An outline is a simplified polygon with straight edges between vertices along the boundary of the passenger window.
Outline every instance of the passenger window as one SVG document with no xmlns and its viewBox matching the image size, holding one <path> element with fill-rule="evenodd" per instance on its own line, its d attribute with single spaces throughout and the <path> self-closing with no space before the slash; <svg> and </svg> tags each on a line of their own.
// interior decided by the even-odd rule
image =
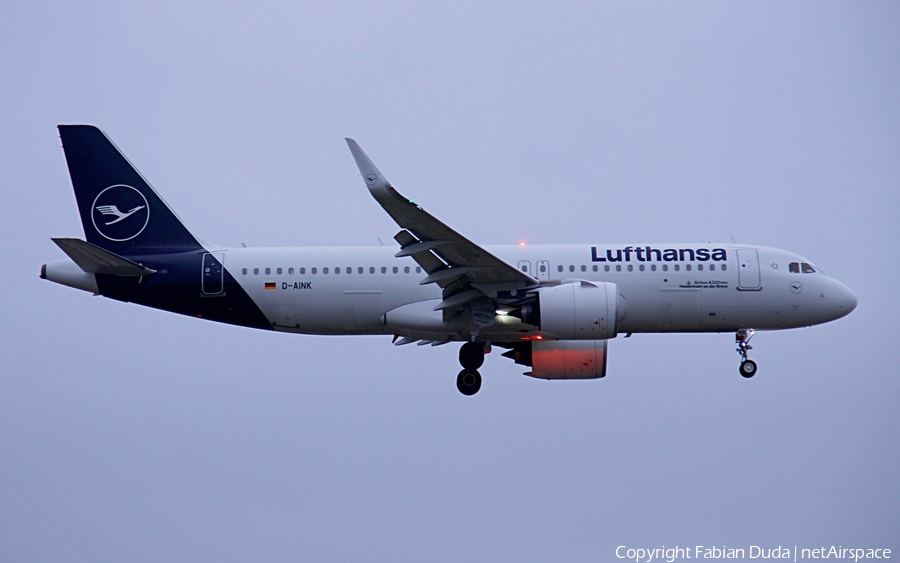
<svg viewBox="0 0 900 563">
<path fill-rule="evenodd" d="M 415 270 L 417 274 L 418 273 L 421 273 L 422 270 L 420 266 L 419 268 L 418 265 Z"/>
<path fill-rule="evenodd" d="M 352 267 L 347 267 L 346 269 L 346 273 L 349 274 L 353 273 L 352 272 Z"/>
<path fill-rule="evenodd" d="M 598 267 L 596 264 L 592 266 L 592 270 L 595 272 L 598 272 Z"/>
<path fill-rule="evenodd" d="M 617 272 L 621 272 L 621 265 L 616 265 L 616 270 Z"/>
<path fill-rule="evenodd" d="M 293 275 L 294 273 L 294 267 L 293 269 L 292 267 L 288 269 L 288 275 Z"/>
<path fill-rule="evenodd" d="M 385 267 L 381 267 L 381 273 L 384 274 L 387 272 L 387 268 Z"/>
<path fill-rule="evenodd" d="M 265 268 L 265 273 L 266 275 L 270 275 L 271 273 L 271 268 Z"/>
<path fill-rule="evenodd" d="M 527 273 L 527 266 L 523 265 L 521 267 L 521 271 Z"/>
<path fill-rule="evenodd" d="M 585 265 L 581 265 L 581 272 L 586 272 L 587 270 L 586 266 Z"/>
<path fill-rule="evenodd" d="M 341 268 L 339 267 L 335 267 L 334 270 L 335 274 L 340 274 L 341 272 Z"/>
<path fill-rule="evenodd" d="M 699 272 L 700 271 L 703 271 L 703 264 L 698 264 L 697 268 Z"/>
<path fill-rule="evenodd" d="M 721 266 L 721 270 L 724 271 L 728 270 L 727 269 L 727 265 L 726 264 L 722 264 Z"/>
<path fill-rule="evenodd" d="M 663 264 L 662 266 L 662 270 L 664 271 L 668 271 L 668 266 L 667 264 Z"/>
<path fill-rule="evenodd" d="M 690 265 L 692 264 L 687 264 L 685 268 L 687 272 L 688 271 L 691 271 L 692 266 Z"/>
<path fill-rule="evenodd" d="M 242 275 L 247 275 L 248 271 L 248 269 L 247 268 L 243 268 L 242 271 Z"/>
<path fill-rule="evenodd" d="M 678 264 L 676 264 L 673 266 L 675 271 L 679 271 L 680 269 L 680 265 Z"/>
<path fill-rule="evenodd" d="M 410 272 L 410 268 L 411 267 L 407 266 L 405 267 L 404 268 L 404 273 L 408 273 Z"/>
<path fill-rule="evenodd" d="M 806 274 L 809 273 L 815 273 L 815 268 L 813 268 L 810 264 L 806 263 L 802 263 L 802 273 Z"/>
<path fill-rule="evenodd" d="M 329 269 L 328 267 L 324 267 L 323 270 L 323 274 L 327 274 L 329 273 Z"/>
<path fill-rule="evenodd" d="M 259 273 L 259 268 L 254 268 L 253 271 L 254 275 L 258 275 Z"/>
<path fill-rule="evenodd" d="M 570 265 L 569 267 L 569 271 L 574 273 L 575 269 L 574 265 Z"/>
<path fill-rule="evenodd" d="M 650 265 L 651 271 L 656 271 L 657 267 L 655 264 Z"/>
<path fill-rule="evenodd" d="M 715 269 L 715 264 L 710 264 L 709 266 L 709 270 L 712 271 L 716 270 Z"/>
<path fill-rule="evenodd" d="M 305 267 L 301 267 L 299 270 L 299 272 L 301 275 L 305 274 Z"/>
<path fill-rule="evenodd" d="M 277 275 L 281 275 L 283 271 L 282 268 L 278 267 L 276 271 Z"/>
<path fill-rule="evenodd" d="M 311 269 L 311 274 L 315 275 L 317 273 L 317 269 L 318 268 L 314 267 L 312 268 Z"/>
<path fill-rule="evenodd" d="M 372 274 L 376 273 L 375 272 L 375 267 L 370 267 L 369 269 L 369 273 Z"/>
<path fill-rule="evenodd" d="M 559 265 L 558 268 L 558 272 L 563 272 L 564 270 L 563 266 L 561 265 Z"/>
<path fill-rule="evenodd" d="M 627 269 L 629 272 L 633 271 L 633 265 L 628 264 Z"/>
<path fill-rule="evenodd" d="M 639 264 L 639 270 L 641 271 L 645 271 L 645 267 L 642 263 L 640 266 Z"/>
<path fill-rule="evenodd" d="M 605 272 L 609 272 L 610 270 L 610 266 L 608 265 L 604 265 L 604 270 Z"/>
<path fill-rule="evenodd" d="M 800 273 L 800 268 L 799 263 L 795 262 L 793 262 L 789 264 L 789 272 L 792 273 Z"/>
<path fill-rule="evenodd" d="M 399 272 L 398 267 L 396 267 L 396 266 L 392 268 L 392 272 L 395 274 Z"/>
<path fill-rule="evenodd" d="M 542 273 L 546 272 L 546 267 L 545 265 L 541 265 L 540 268 L 540 272 Z"/>
</svg>

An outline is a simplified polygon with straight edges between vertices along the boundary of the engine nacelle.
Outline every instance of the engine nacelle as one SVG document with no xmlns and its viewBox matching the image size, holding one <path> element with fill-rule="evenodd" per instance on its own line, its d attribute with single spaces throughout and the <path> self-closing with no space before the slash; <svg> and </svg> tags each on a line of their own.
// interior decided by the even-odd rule
<svg viewBox="0 0 900 563">
<path fill-rule="evenodd" d="M 607 282 L 592 282 L 583 281 L 538 289 L 538 300 L 527 323 L 539 325 L 541 331 L 549 333 L 562 340 L 601 340 L 616 337 L 618 320 L 625 317 L 624 300 L 619 297 L 616 284 Z"/>
<path fill-rule="evenodd" d="M 532 370 L 524 375 L 544 379 L 593 379 L 605 377 L 607 361 L 607 340 L 534 340 L 517 344 L 514 349 L 502 354 L 519 364 L 532 366 Z"/>
</svg>

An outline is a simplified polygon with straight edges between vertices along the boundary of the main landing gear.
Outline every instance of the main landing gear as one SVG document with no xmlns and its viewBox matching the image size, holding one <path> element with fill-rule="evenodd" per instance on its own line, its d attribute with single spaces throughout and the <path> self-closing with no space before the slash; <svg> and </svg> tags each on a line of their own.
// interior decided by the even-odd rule
<svg viewBox="0 0 900 563">
<path fill-rule="evenodd" d="M 753 329 L 741 329 L 736 332 L 735 339 L 738 346 L 736 350 L 740 355 L 742 360 L 739 369 L 740 374 L 746 378 L 751 378 L 757 373 L 757 364 L 748 358 L 748 351 L 752 349 L 749 342 L 755 332 Z"/>
<path fill-rule="evenodd" d="M 466 342 L 461 348 L 459 354 L 459 360 L 463 370 L 458 374 L 457 381 L 458 390 L 463 394 L 467 396 L 473 395 L 481 389 L 482 378 L 478 370 L 484 363 L 485 350 L 483 344 L 475 342 Z"/>
</svg>

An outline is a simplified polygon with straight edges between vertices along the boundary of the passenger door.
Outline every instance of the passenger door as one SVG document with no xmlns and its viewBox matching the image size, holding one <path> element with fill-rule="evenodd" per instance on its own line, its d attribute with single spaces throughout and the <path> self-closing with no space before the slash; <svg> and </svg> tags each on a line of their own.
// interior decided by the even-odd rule
<svg viewBox="0 0 900 563">
<path fill-rule="evenodd" d="M 737 249 L 739 272 L 739 280 L 738 289 L 741 290 L 753 291 L 761 289 L 760 271 L 759 264 L 758 253 L 756 249 Z"/>
<path fill-rule="evenodd" d="M 201 277 L 201 290 L 204 295 L 217 295 L 222 294 L 224 289 L 223 282 L 224 266 L 223 268 L 224 253 L 219 253 L 215 254 L 209 253 L 203 254 Z"/>
</svg>

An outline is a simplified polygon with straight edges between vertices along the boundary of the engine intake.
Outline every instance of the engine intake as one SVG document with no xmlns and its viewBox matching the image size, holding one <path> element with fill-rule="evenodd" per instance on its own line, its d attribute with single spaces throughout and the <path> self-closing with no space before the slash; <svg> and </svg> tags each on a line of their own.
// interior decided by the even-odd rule
<svg viewBox="0 0 900 563">
<path fill-rule="evenodd" d="M 626 316 L 624 299 L 619 296 L 616 284 L 607 282 L 595 282 L 581 281 L 537 289 L 537 300 L 522 306 L 516 315 L 525 322 L 539 327 L 541 331 L 562 340 L 601 340 L 616 337 L 618 321 Z"/>
</svg>

